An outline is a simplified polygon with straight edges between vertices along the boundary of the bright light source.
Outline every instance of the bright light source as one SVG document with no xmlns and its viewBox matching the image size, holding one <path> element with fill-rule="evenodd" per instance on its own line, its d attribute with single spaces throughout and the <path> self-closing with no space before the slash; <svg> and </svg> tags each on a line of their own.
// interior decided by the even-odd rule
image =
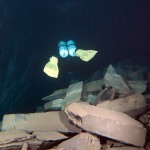
<svg viewBox="0 0 150 150">
<path fill-rule="evenodd" d="M 67 42 L 68 52 L 69 50 L 69 55 L 73 57 L 76 56 L 75 50 L 77 49 L 75 45 L 74 41 L 70 40 Z"/>
<path fill-rule="evenodd" d="M 68 50 L 66 49 L 60 48 L 59 50 L 59 54 L 62 58 L 66 58 L 68 55 Z"/>
<path fill-rule="evenodd" d="M 66 43 L 62 41 L 61 40 L 58 44 L 59 51 L 59 55 L 63 58 L 66 58 L 68 55 L 68 51 L 66 45 Z"/>
</svg>

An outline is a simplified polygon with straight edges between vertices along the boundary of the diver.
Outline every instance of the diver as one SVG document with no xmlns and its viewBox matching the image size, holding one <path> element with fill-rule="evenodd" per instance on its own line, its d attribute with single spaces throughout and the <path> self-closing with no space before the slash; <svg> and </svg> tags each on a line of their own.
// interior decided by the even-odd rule
<svg viewBox="0 0 150 150">
<path fill-rule="evenodd" d="M 60 57 L 66 59 L 69 57 L 78 57 L 82 60 L 86 62 L 88 62 L 90 60 L 96 55 L 97 51 L 93 50 L 89 50 L 77 49 L 77 48 L 74 41 L 72 40 L 67 41 L 69 42 L 60 41 L 58 44 L 58 48 Z M 58 78 L 59 72 L 58 62 L 58 58 L 54 56 L 51 56 L 48 63 L 45 65 L 43 71 L 49 76 L 54 78 Z"/>
</svg>

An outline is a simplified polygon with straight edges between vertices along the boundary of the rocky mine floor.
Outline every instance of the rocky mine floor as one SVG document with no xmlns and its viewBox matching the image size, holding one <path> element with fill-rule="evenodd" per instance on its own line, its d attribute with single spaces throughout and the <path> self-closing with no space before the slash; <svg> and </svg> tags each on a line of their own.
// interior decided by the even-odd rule
<svg viewBox="0 0 150 150">
<path fill-rule="evenodd" d="M 150 87 L 147 86 L 150 81 L 138 80 L 139 72 L 135 72 L 129 71 L 128 76 L 138 79 L 125 81 L 123 77 L 116 72 L 114 68 L 110 65 L 107 69 L 105 76 L 101 79 L 88 82 L 84 82 L 82 81 L 70 84 L 68 88 L 58 90 L 42 99 L 45 103 L 40 112 L 25 114 L 8 114 L 4 115 L 2 123 L 2 130 L 0 133 L 0 150 L 150 150 Z"/>
</svg>

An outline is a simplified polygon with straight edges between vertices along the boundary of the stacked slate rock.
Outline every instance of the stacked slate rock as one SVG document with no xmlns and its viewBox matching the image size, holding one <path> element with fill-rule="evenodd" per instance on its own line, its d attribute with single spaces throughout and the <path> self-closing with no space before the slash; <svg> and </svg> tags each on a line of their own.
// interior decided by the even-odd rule
<svg viewBox="0 0 150 150">
<path fill-rule="evenodd" d="M 136 76 L 136 80 L 130 79 L 126 76 L 123 76 L 123 70 L 121 74 L 111 65 L 109 65 L 103 77 L 97 80 L 82 81 L 69 85 L 67 88 L 58 90 L 42 99 L 42 100 L 47 102 L 44 105 L 44 112 L 27 114 L 17 114 L 5 115 L 3 119 L 2 130 L 2 137 L 9 132 L 13 135 L 17 135 L 18 137 L 11 136 L 11 139 L 7 138 L 2 140 L 0 144 L 2 148 L 15 146 L 26 150 L 35 147 L 38 149 L 59 149 L 96 150 L 104 149 L 107 150 L 145 150 L 150 148 L 150 111 L 148 106 L 149 96 L 150 94 L 147 89 L 148 80 L 142 80 L 138 80 L 138 75 L 132 73 L 131 77 Z M 14 132 L 19 132 L 21 129 L 23 136 L 18 135 Z M 16 143 L 20 143 L 19 147 Z M 139 78 L 141 79 L 141 73 Z"/>
</svg>

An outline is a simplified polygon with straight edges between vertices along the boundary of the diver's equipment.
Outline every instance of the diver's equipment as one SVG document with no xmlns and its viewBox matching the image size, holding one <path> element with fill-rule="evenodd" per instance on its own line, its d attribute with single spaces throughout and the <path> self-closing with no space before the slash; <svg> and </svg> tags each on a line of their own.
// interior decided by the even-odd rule
<svg viewBox="0 0 150 150">
<path fill-rule="evenodd" d="M 66 58 L 68 55 L 68 51 L 66 45 L 66 44 L 64 41 L 60 41 L 58 44 L 59 54 L 62 58 Z"/>
<path fill-rule="evenodd" d="M 73 40 L 69 40 L 67 43 L 67 45 L 68 51 L 70 56 L 75 57 L 76 55 L 75 50 L 77 49 L 74 41 Z"/>
<path fill-rule="evenodd" d="M 57 78 L 59 73 L 58 64 L 57 66 L 58 62 L 58 59 L 56 57 L 52 56 L 52 58 L 51 56 L 49 61 L 45 66 L 43 70 L 48 76 L 52 77 Z"/>
<path fill-rule="evenodd" d="M 95 56 L 98 51 L 92 50 L 85 50 L 80 49 L 76 50 L 76 56 L 80 58 L 81 60 L 86 61 L 86 62 L 90 60 Z"/>
</svg>

